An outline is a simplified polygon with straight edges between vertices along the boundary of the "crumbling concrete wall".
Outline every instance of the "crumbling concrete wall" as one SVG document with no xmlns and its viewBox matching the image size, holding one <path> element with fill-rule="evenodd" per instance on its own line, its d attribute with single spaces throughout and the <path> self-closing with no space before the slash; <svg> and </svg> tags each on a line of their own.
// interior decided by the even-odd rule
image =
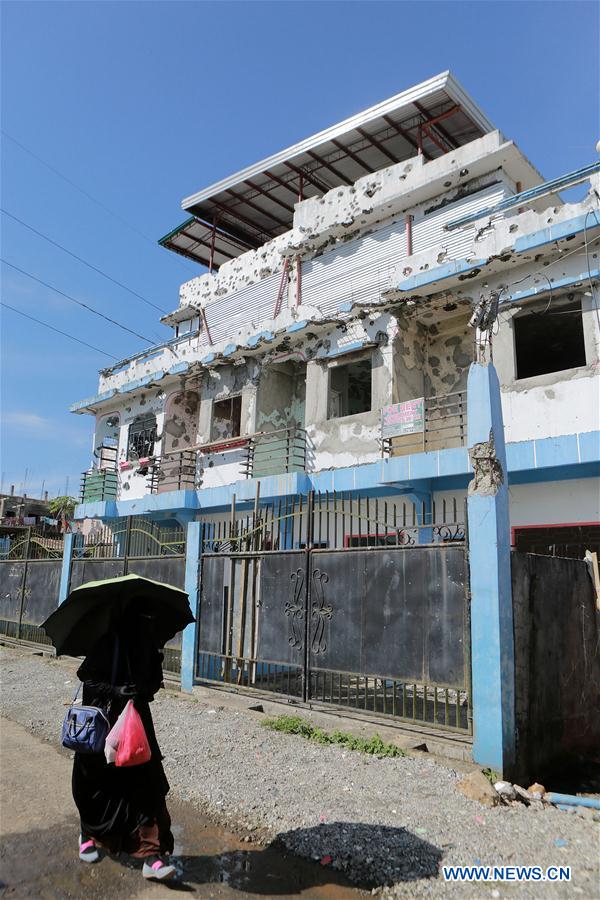
<svg viewBox="0 0 600 900">
<path fill-rule="evenodd" d="M 473 330 L 467 325 L 471 311 L 453 316 L 445 316 L 439 313 L 435 316 L 436 321 L 426 326 L 426 337 L 424 369 L 425 396 L 441 396 L 458 391 L 466 390 L 469 366 L 473 360 Z"/>
<path fill-rule="evenodd" d="M 120 428 L 118 462 L 120 491 L 120 498 L 124 500 L 139 499 L 148 493 L 148 482 L 149 474 L 147 470 L 141 469 L 137 460 L 133 458 L 127 459 L 129 429 L 138 417 L 152 414 L 156 417 L 157 429 L 157 435 L 154 447 L 154 456 L 160 456 L 165 407 L 165 392 L 159 388 L 153 388 L 142 392 L 138 396 L 126 398 L 125 405 L 120 408 Z"/>
<path fill-rule="evenodd" d="M 543 781 L 547 776 L 564 775 L 568 766 L 577 766 L 582 759 L 596 757 L 600 743 L 600 614 L 596 606 L 594 589 L 584 561 L 512 552 L 512 578 L 515 654 L 515 693 L 517 736 L 517 778 Z"/>
<path fill-rule="evenodd" d="M 241 396 L 241 414 L 240 431 L 242 435 L 255 433 L 256 429 L 256 399 L 259 376 L 259 367 L 253 361 L 241 365 L 217 367 L 206 372 L 203 382 L 200 406 L 198 444 L 212 443 L 220 437 L 213 432 L 213 403 L 236 396 Z M 245 448 L 234 448 L 221 450 L 201 452 L 198 465 L 198 487 L 212 487 L 232 483 L 243 477 L 242 467 L 246 454 Z"/>
<path fill-rule="evenodd" d="M 306 365 L 293 361 L 274 363 L 262 369 L 258 388 L 256 430 L 261 431 L 271 431 L 296 425 L 303 427 L 305 418 L 306 378 Z"/>
<path fill-rule="evenodd" d="M 444 194 L 448 203 L 463 196 L 463 185 L 471 184 L 470 190 L 482 186 L 478 180 L 507 164 L 518 152 L 511 142 L 504 142 L 500 132 L 493 132 L 433 161 L 425 162 L 423 156 L 416 156 L 363 177 L 350 186 L 336 188 L 322 196 L 305 200 L 296 206 L 293 231 L 290 235 L 287 253 L 309 254 L 321 251 L 339 240 L 349 240 L 363 230 L 401 213 L 412 213 L 414 208 Z M 540 177 L 531 169 L 532 182 Z"/>
<path fill-rule="evenodd" d="M 215 299 L 226 295 L 282 271 L 283 265 L 282 253 L 289 243 L 291 232 L 287 232 L 267 242 L 256 250 L 251 250 L 222 265 L 218 272 L 205 274 L 184 283 L 180 289 L 180 307 L 192 305 L 201 309 Z"/>
</svg>

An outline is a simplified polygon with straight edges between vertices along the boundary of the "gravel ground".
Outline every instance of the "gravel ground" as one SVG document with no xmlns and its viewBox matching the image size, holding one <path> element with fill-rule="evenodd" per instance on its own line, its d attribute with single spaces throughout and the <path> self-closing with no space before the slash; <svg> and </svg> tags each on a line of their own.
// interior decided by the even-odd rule
<svg viewBox="0 0 600 900">
<path fill-rule="evenodd" d="M 262 836 L 264 842 L 277 837 L 293 852 L 315 858 L 331 857 L 331 864 L 357 883 L 374 887 L 386 898 L 433 896 L 525 896 L 595 897 L 599 895 L 599 824 L 549 808 L 537 811 L 513 807 L 487 809 L 461 795 L 454 787 L 461 774 L 425 758 L 379 759 L 334 747 L 310 744 L 300 737 L 268 732 L 253 714 L 220 707 L 217 691 L 213 705 L 163 690 L 152 707 L 172 793 L 226 825 Z M 2 670 L 1 714 L 28 727 L 38 735 L 57 744 L 66 701 L 70 700 L 75 679 L 72 664 L 0 647 Z M 561 885 L 540 883 L 456 885 L 446 884 L 438 874 L 440 865 L 478 865 L 571 865 L 573 882 Z"/>
</svg>

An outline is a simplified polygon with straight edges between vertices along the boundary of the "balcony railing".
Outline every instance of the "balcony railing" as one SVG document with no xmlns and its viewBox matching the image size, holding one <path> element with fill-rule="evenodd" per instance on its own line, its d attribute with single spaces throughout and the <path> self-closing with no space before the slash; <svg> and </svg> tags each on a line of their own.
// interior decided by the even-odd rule
<svg viewBox="0 0 600 900">
<path fill-rule="evenodd" d="M 304 471 L 306 466 L 306 434 L 305 429 L 296 426 L 289 428 L 238 436 L 208 443 L 187 451 L 179 451 L 154 460 L 147 483 L 152 494 L 181 490 L 195 490 L 198 485 L 197 474 L 197 457 L 209 457 L 215 454 L 226 454 L 237 450 L 241 457 L 239 473 L 241 477 L 259 477 Z"/>
<path fill-rule="evenodd" d="M 150 472 L 148 484 L 152 494 L 183 490 L 194 490 L 196 486 L 196 463 L 197 455 L 196 451 L 184 451 L 184 452 L 156 459 Z"/>
<path fill-rule="evenodd" d="M 254 434 L 248 439 L 246 458 L 242 465 L 242 471 L 245 476 L 254 478 L 287 473 L 305 471 L 306 463 L 306 431 L 302 428 L 293 425 L 293 427 L 267 432 Z"/>
<path fill-rule="evenodd" d="M 108 469 L 94 469 L 82 474 L 80 497 L 80 503 L 88 503 L 116 499 L 118 490 L 118 475 L 116 470 Z"/>
<path fill-rule="evenodd" d="M 116 499 L 118 491 L 117 456 L 118 451 L 116 446 L 103 444 L 95 452 L 98 462 L 89 470 L 82 474 L 80 490 L 80 503 L 86 503 Z"/>
<path fill-rule="evenodd" d="M 465 446 L 467 439 L 467 391 L 457 391 L 445 395 L 423 398 L 403 404 L 397 404 L 382 411 L 381 440 L 382 456 L 397 456 Z M 394 429 L 399 433 L 393 434 Z"/>
</svg>

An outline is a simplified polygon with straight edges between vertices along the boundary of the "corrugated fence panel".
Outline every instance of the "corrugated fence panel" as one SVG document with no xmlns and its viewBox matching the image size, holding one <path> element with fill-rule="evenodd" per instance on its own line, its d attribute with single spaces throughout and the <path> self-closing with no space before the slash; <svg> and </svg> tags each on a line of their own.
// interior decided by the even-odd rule
<svg viewBox="0 0 600 900">
<path fill-rule="evenodd" d="M 206 315 L 213 342 L 217 343 L 228 338 L 234 340 L 239 330 L 253 323 L 259 331 L 264 320 L 273 318 L 281 276 L 281 273 L 276 273 L 256 283 L 235 291 L 224 297 L 217 299 L 206 307 Z M 287 306 L 287 292 L 284 292 L 284 306 Z"/>
<path fill-rule="evenodd" d="M 324 253 L 320 257 L 302 264 L 302 304 L 315 306 L 325 312 L 336 312 L 340 304 L 347 301 L 364 302 L 371 300 L 378 300 L 381 290 L 388 286 L 396 264 L 406 256 L 406 243 L 404 219 L 387 225 L 370 234 L 359 237 Z"/>
<path fill-rule="evenodd" d="M 507 187 L 499 182 L 469 197 L 458 200 L 424 216 L 416 212 L 413 224 L 413 254 L 439 245 L 440 250 L 447 250 L 447 259 L 458 259 L 464 257 L 471 247 L 475 226 L 451 232 L 444 231 L 445 224 L 460 216 L 470 214 L 502 200 L 507 195 Z M 501 214 L 495 218 L 503 218 Z M 475 224 L 480 226 L 484 222 Z"/>
</svg>

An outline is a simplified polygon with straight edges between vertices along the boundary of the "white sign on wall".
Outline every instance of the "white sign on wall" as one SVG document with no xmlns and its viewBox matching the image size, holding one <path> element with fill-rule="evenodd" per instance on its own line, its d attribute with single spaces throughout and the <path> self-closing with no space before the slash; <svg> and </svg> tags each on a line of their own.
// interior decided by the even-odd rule
<svg viewBox="0 0 600 900">
<path fill-rule="evenodd" d="M 381 429 L 382 437 L 396 437 L 424 432 L 424 397 L 384 407 L 381 412 Z"/>
</svg>

